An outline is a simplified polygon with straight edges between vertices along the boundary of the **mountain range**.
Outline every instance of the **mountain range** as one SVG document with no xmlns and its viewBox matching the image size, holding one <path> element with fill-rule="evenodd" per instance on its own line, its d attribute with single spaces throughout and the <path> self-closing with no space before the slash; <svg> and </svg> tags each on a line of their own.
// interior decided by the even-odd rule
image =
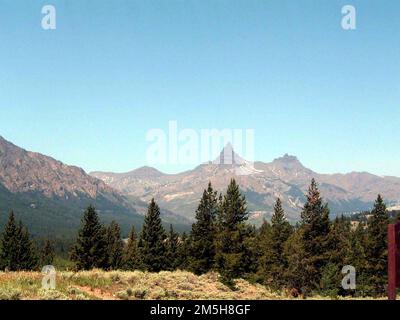
<svg viewBox="0 0 400 320">
<path fill-rule="evenodd" d="M 200 165 L 191 170 L 176 174 L 167 174 L 151 167 L 143 167 L 126 173 L 94 172 L 87 174 L 82 168 L 67 165 L 50 157 L 34 152 L 27 151 L 0 137 L 0 226 L 5 225 L 9 210 L 14 210 L 17 217 L 22 219 L 34 235 L 57 235 L 61 237 L 68 237 L 75 233 L 79 225 L 84 209 L 90 204 L 95 205 L 103 222 L 117 220 L 125 234 L 133 224 L 140 228 L 149 200 L 153 197 L 159 203 L 164 224 L 173 223 L 178 230 L 187 230 L 194 219 L 195 211 L 204 188 L 211 182 L 216 190 L 224 192 L 231 178 L 236 179 L 247 198 L 250 221 L 257 224 L 271 216 L 274 203 L 277 197 L 281 198 L 289 220 L 294 222 L 298 220 L 309 183 L 313 177 L 319 182 L 322 195 L 329 203 L 332 215 L 369 209 L 378 193 L 382 194 L 390 205 L 395 206 L 400 203 L 400 178 L 392 177 L 382 177 L 363 172 L 354 172 L 346 174 L 319 174 L 303 166 L 295 156 L 285 155 L 269 163 L 259 162 L 250 163 L 235 153 L 230 144 L 225 147 L 217 159 Z"/>
<path fill-rule="evenodd" d="M 302 207 L 305 201 L 305 195 L 312 178 L 316 179 L 319 184 L 322 195 L 329 204 L 332 216 L 343 213 L 351 213 L 370 209 L 378 194 L 381 193 L 390 204 L 397 204 L 400 199 L 400 178 L 394 177 L 382 177 L 364 172 L 353 172 L 345 174 L 319 174 L 307 168 L 294 156 L 287 154 L 268 163 L 259 161 L 251 163 L 237 155 L 229 143 L 221 152 L 218 158 L 208 163 L 202 164 L 191 170 L 176 174 L 165 174 L 152 167 L 143 167 L 126 173 L 92 172 L 91 175 L 102 180 L 108 185 L 133 199 L 147 201 L 154 196 L 160 206 L 183 217 L 193 220 L 196 208 L 203 190 L 210 180 L 216 190 L 223 192 L 232 178 L 236 179 L 246 197 L 250 213 L 249 217 L 251 222 L 258 223 L 271 217 L 274 203 L 277 197 L 281 197 L 288 219 L 294 222 L 299 220 Z"/>
<path fill-rule="evenodd" d="M 83 211 L 89 204 L 93 204 L 97 209 L 102 220 L 107 223 L 115 219 L 120 225 L 125 234 L 132 225 L 141 226 L 147 204 L 141 201 L 133 201 L 117 190 L 109 186 L 101 180 L 89 175 L 81 168 L 67 165 L 50 157 L 38 153 L 27 151 L 11 143 L 0 136 L 0 227 L 5 224 L 10 210 L 14 211 L 16 216 L 29 226 L 32 235 L 54 235 L 69 237 L 75 232 L 79 226 Z M 174 217 L 174 214 L 164 210 L 162 213 L 165 221 L 177 224 L 179 229 L 181 222 L 188 224 L 184 219 Z"/>
</svg>

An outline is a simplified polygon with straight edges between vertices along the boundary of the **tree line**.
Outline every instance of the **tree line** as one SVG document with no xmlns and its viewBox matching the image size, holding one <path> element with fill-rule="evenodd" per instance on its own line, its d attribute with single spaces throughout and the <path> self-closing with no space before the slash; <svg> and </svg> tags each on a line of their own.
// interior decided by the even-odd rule
<svg viewBox="0 0 400 320">
<path fill-rule="evenodd" d="M 153 272 L 178 269 L 187 270 L 199 275 L 212 271 L 218 272 L 223 283 L 235 290 L 235 279 L 242 278 L 265 285 L 276 290 L 284 290 L 294 296 L 319 294 L 333 296 L 342 295 L 365 296 L 377 296 L 385 294 L 387 279 L 387 225 L 390 221 L 383 199 L 378 195 L 368 220 L 355 222 L 343 216 L 330 221 L 328 205 L 323 201 L 315 179 L 311 181 L 299 222 L 293 226 L 287 221 L 280 198 L 276 200 L 271 222 L 265 221 L 259 229 L 247 223 L 248 213 L 245 196 L 241 194 L 238 184 L 232 179 L 224 196 L 215 191 L 210 182 L 203 193 L 196 212 L 196 220 L 189 233 L 177 234 L 171 225 L 168 231 L 162 225 L 159 207 L 152 198 L 141 230 L 138 235 L 133 226 L 127 240 L 122 239 L 119 225 L 115 221 L 106 226 L 102 224 L 94 207 L 90 206 L 85 210 L 76 241 L 72 248 L 70 256 L 77 270 L 89 270 L 97 267 L 106 270 L 143 270 Z M 42 265 L 51 263 L 54 254 L 50 241 L 46 242 L 39 255 L 25 227 L 15 221 L 12 212 L 1 239 L 0 265 L 3 270 L 34 270 L 40 261 Z M 341 271 L 345 265 L 352 265 L 356 271 L 356 289 L 344 290 L 340 282 L 344 276 Z"/>
<path fill-rule="evenodd" d="M 13 211 L 11 211 L 7 223 L 4 228 L 0 243 L 0 269 L 8 271 L 35 270 L 42 266 L 53 264 L 54 254 L 54 249 L 52 243 L 48 240 L 46 240 L 40 251 L 35 243 L 31 238 L 27 227 L 23 225 L 22 221 L 16 221 Z"/>
</svg>

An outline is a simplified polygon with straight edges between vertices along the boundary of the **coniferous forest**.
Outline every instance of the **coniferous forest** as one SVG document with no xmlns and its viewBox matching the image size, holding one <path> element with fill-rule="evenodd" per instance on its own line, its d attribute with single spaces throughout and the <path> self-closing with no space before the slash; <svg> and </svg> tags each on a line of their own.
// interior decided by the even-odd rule
<svg viewBox="0 0 400 320">
<path fill-rule="evenodd" d="M 383 198 L 379 194 L 367 219 L 352 220 L 344 216 L 330 220 L 329 208 L 321 196 L 316 181 L 311 181 L 299 222 L 292 226 L 286 219 L 281 200 L 276 199 L 271 222 L 265 221 L 259 229 L 247 223 L 248 215 L 245 197 L 241 194 L 238 183 L 232 179 L 224 195 L 217 192 L 209 182 L 196 209 L 196 220 L 188 234 L 175 232 L 172 225 L 166 230 L 161 222 L 160 209 L 153 198 L 149 204 L 142 229 L 137 231 L 133 226 L 127 239 L 122 238 L 119 224 L 113 222 L 108 225 L 102 224 L 94 207 L 90 206 L 85 210 L 76 240 L 69 250 L 70 267 L 76 270 L 102 269 L 107 270 L 139 270 L 152 272 L 186 270 L 198 275 L 216 271 L 222 283 L 235 290 L 235 280 L 240 278 L 264 285 L 273 290 L 286 292 L 292 297 L 317 295 L 330 296 L 378 297 L 386 294 L 387 274 L 387 226 L 394 218 L 389 218 Z M 0 263 L 1 269 L 6 271 L 39 270 L 44 266 L 52 264 L 56 256 L 53 242 L 47 239 L 40 244 L 32 240 L 27 229 L 21 221 L 16 221 L 12 211 L 1 237 Z M 341 270 L 346 266 L 353 266 L 356 273 L 356 288 L 344 289 L 341 282 L 345 275 Z"/>
</svg>

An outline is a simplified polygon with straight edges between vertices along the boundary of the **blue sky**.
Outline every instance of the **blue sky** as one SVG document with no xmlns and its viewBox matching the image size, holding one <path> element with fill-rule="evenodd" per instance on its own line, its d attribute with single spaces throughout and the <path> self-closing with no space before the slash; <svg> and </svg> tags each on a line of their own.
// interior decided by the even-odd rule
<svg viewBox="0 0 400 320">
<path fill-rule="evenodd" d="M 365 0 L 361 1 L 312 0 L 225 0 L 55 1 L 0 0 L 0 135 L 22 147 L 49 155 L 66 163 L 81 166 L 86 170 L 127 171 L 146 164 L 146 132 L 152 128 L 167 129 L 169 120 L 176 120 L 179 128 L 199 130 L 203 128 L 250 128 L 255 130 L 255 159 L 269 161 L 286 153 L 294 154 L 307 166 L 322 173 L 366 171 L 382 175 L 400 175 L 400 105 L 400 1 Z M 57 12 L 57 30 L 44 31 L 41 27 L 41 7 L 47 4 L 55 5 Z M 347 4 L 354 5 L 357 11 L 357 30 L 346 31 L 341 28 L 341 7 Z M 158 167 L 167 172 L 176 172 L 193 166 L 167 164 Z"/>
</svg>

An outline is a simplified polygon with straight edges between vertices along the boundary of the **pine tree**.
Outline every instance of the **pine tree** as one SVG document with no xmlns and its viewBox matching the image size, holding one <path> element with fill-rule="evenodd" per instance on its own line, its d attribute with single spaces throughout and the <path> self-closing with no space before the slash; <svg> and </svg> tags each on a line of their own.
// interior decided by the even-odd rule
<svg viewBox="0 0 400 320">
<path fill-rule="evenodd" d="M 282 207 L 282 201 L 278 198 L 274 206 L 274 213 L 271 220 L 272 249 L 275 257 L 274 256 L 275 263 L 282 266 L 286 266 L 286 260 L 283 251 L 284 244 L 292 233 L 292 228 L 285 216 L 285 213 Z"/>
<path fill-rule="evenodd" d="M 42 266 L 51 265 L 52 265 L 54 258 L 54 248 L 50 240 L 48 239 L 46 239 L 45 243 L 42 249 L 41 254 L 40 262 Z"/>
<path fill-rule="evenodd" d="M 297 227 L 291 235 L 286 242 L 284 246 L 284 253 L 287 258 L 288 264 L 287 268 L 284 272 L 284 278 L 286 282 L 286 286 L 294 293 L 296 293 L 292 295 L 296 296 L 306 291 L 306 286 L 309 282 L 309 272 L 308 257 L 304 247 L 303 240 L 303 228 Z"/>
<path fill-rule="evenodd" d="M 216 264 L 221 276 L 221 280 L 226 284 L 233 287 L 233 279 L 241 276 L 247 271 L 243 259 L 245 255 L 245 246 L 244 248 L 245 232 L 244 223 L 248 217 L 245 198 L 240 193 L 239 187 L 234 179 L 232 179 L 229 185 L 220 207 L 218 222 L 218 230 L 217 247 Z"/>
<path fill-rule="evenodd" d="M 266 253 L 266 251 L 270 246 L 269 240 L 270 238 L 270 232 L 271 226 L 268 221 L 264 219 L 263 222 L 256 232 L 254 243 L 254 258 L 256 261 L 256 272 L 251 280 L 254 282 L 265 283 L 265 279 L 264 270 L 262 266 L 263 264 L 263 257 Z"/>
<path fill-rule="evenodd" d="M 189 269 L 189 264 L 190 262 L 188 256 L 188 252 L 190 252 L 190 248 L 192 247 L 191 242 L 191 237 L 189 236 L 184 232 L 183 232 L 179 240 L 178 252 L 177 257 L 177 268 L 181 270 L 185 270 Z"/>
<path fill-rule="evenodd" d="M 341 280 L 343 277 L 341 271 L 344 266 L 349 264 L 350 256 L 352 248 L 351 247 L 351 226 L 350 221 L 342 216 L 341 218 L 337 217 L 331 225 L 326 244 L 326 264 L 321 270 L 320 293 L 324 295 L 333 296 L 342 295 L 346 295 L 348 292 L 344 290 L 341 285 Z"/>
<path fill-rule="evenodd" d="M 76 264 L 76 268 L 79 270 L 83 269 L 85 270 L 89 270 L 93 268 L 104 268 L 107 264 L 107 244 L 105 230 L 99 221 L 97 213 L 94 207 L 90 205 L 85 211 L 83 216 L 81 229 L 79 230 L 78 237 L 71 253 L 71 258 Z"/>
<path fill-rule="evenodd" d="M 217 193 L 213 189 L 211 184 L 209 182 L 207 190 L 204 190 L 200 203 L 196 211 L 196 222 L 192 225 L 191 236 L 191 240 L 189 269 L 196 274 L 200 275 L 201 274 L 206 273 L 212 269 L 215 263 L 215 244 L 216 228 L 215 223 L 218 207 Z"/>
<path fill-rule="evenodd" d="M 113 220 L 108 227 L 106 231 L 107 245 L 107 254 L 108 256 L 107 267 L 112 270 L 115 270 L 121 267 L 122 261 L 123 247 L 123 243 L 121 238 L 121 234 L 119 225 Z"/>
<path fill-rule="evenodd" d="M 38 265 L 38 258 L 37 251 L 36 247 L 34 243 L 31 239 L 27 228 L 23 225 L 20 220 L 17 230 L 17 238 L 18 244 L 17 248 L 18 256 L 18 270 L 35 270 Z"/>
<path fill-rule="evenodd" d="M 328 262 L 338 265 L 340 268 L 347 264 L 350 252 L 352 250 L 351 245 L 351 227 L 350 220 L 345 218 L 344 215 L 340 217 L 336 217 L 332 224 L 331 222 L 329 233 L 327 239 L 326 245 L 327 255 Z"/>
<path fill-rule="evenodd" d="M 359 222 L 355 228 L 351 231 L 350 240 L 350 245 L 351 250 L 349 251 L 349 255 L 347 261 L 348 264 L 354 266 L 358 270 L 365 268 L 366 260 L 366 228 L 365 223 Z"/>
<path fill-rule="evenodd" d="M 1 246 L 2 247 L 0 259 L 2 268 L 10 271 L 29 270 L 33 270 L 37 268 L 38 260 L 35 246 L 29 235 L 27 228 L 23 226 L 22 222 L 16 223 L 13 212 L 11 212 L 2 237 Z"/>
<path fill-rule="evenodd" d="M 5 269 L 10 271 L 14 271 L 18 270 L 18 258 L 17 256 L 18 252 L 17 225 L 15 221 L 14 213 L 11 210 L 8 220 L 7 224 L 5 226 L 1 241 L 1 248 L 2 248 L 0 257 L 1 269 Z"/>
<path fill-rule="evenodd" d="M 265 240 L 269 235 L 270 229 L 271 229 L 271 225 L 268 221 L 264 219 L 262 224 L 260 228 L 259 227 L 259 232 L 258 237 L 260 242 L 264 242 Z"/>
<path fill-rule="evenodd" d="M 128 240 L 124 247 L 123 252 L 123 267 L 127 270 L 133 270 L 137 268 L 139 268 L 139 257 L 138 248 L 137 237 L 134 226 L 133 225 L 129 234 Z"/>
<path fill-rule="evenodd" d="M 319 290 L 321 274 L 323 269 L 327 262 L 326 256 L 327 242 L 330 227 L 329 214 L 329 210 L 326 204 L 324 205 L 318 189 L 317 184 L 313 178 L 307 194 L 307 200 L 301 213 L 302 233 L 302 243 L 305 254 L 305 263 L 307 266 L 306 270 L 307 270 L 305 282 L 303 284 L 303 290 L 305 294 L 309 293 L 313 290 Z"/>
<path fill-rule="evenodd" d="M 243 273 L 242 277 L 250 280 L 254 279 L 254 275 L 257 271 L 259 267 L 259 257 L 257 256 L 258 252 L 257 235 L 257 231 L 254 225 L 251 225 L 243 223 L 239 225 L 239 231 L 242 235 L 243 243 L 243 252 L 241 261 Z"/>
<path fill-rule="evenodd" d="M 264 283 L 276 289 L 278 289 L 283 286 L 285 282 L 284 275 L 284 271 L 287 266 L 287 260 L 284 251 L 284 246 L 292 232 L 292 228 L 287 220 L 286 220 L 281 200 L 278 198 L 274 207 L 274 213 L 271 220 L 271 225 L 263 240 L 263 245 L 264 253 L 261 259 L 260 272 L 264 279 Z"/>
<path fill-rule="evenodd" d="M 179 247 L 180 245 L 179 240 L 179 236 L 173 229 L 172 225 L 170 225 L 170 230 L 167 237 L 166 242 L 166 263 L 169 270 L 176 270 L 178 266 L 179 260 L 178 261 Z"/>
<path fill-rule="evenodd" d="M 153 198 L 149 205 L 147 214 L 146 214 L 139 241 L 139 250 L 141 263 L 144 269 L 153 272 L 157 272 L 166 269 L 166 260 L 165 253 L 166 247 L 164 242 L 166 237 L 164 229 L 161 222 L 159 207 L 158 207 Z"/>
<path fill-rule="evenodd" d="M 357 285 L 355 291 L 350 293 L 359 296 L 367 296 L 373 289 L 370 282 L 368 274 L 366 269 L 367 265 L 366 252 L 366 235 L 367 237 L 365 224 L 361 220 L 353 231 L 351 231 L 350 242 L 350 248 L 349 255 L 347 260 L 347 264 L 352 266 L 356 269 L 356 273 Z"/>
<path fill-rule="evenodd" d="M 380 194 L 377 199 L 371 212 L 371 216 L 368 221 L 367 234 L 367 246 L 366 250 L 367 262 L 366 270 L 374 291 L 370 294 L 377 295 L 385 294 L 385 285 L 387 282 L 387 226 L 389 222 L 389 218 L 386 210 L 386 206 Z"/>
</svg>

